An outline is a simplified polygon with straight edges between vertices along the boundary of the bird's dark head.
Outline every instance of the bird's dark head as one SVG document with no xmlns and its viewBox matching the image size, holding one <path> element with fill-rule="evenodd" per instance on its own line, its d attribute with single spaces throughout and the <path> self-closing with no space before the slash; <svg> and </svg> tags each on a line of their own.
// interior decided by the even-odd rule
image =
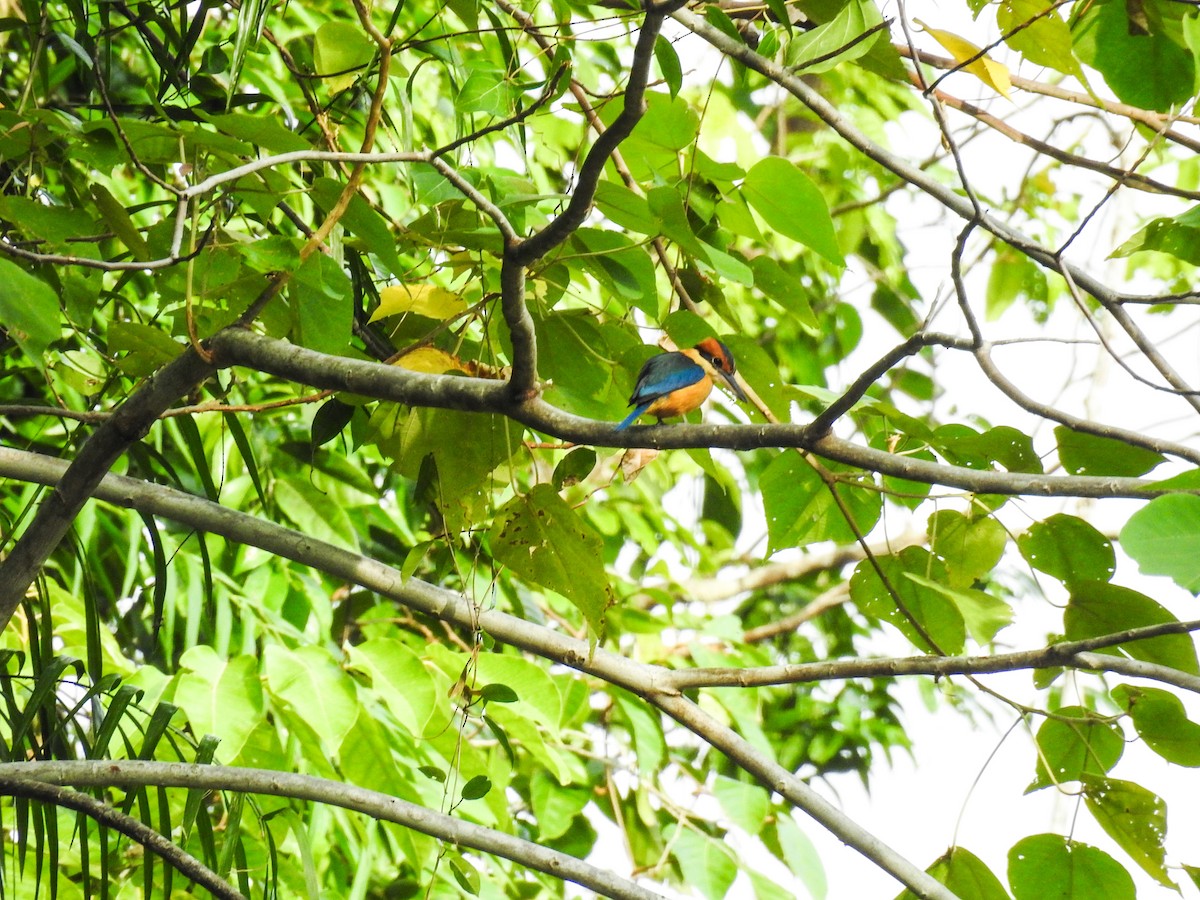
<svg viewBox="0 0 1200 900">
<path fill-rule="evenodd" d="M 701 357 L 722 379 L 735 395 L 744 402 L 749 401 L 736 377 L 736 364 L 730 349 L 722 342 L 714 338 L 705 338 L 696 344 L 694 349 Z"/>
</svg>

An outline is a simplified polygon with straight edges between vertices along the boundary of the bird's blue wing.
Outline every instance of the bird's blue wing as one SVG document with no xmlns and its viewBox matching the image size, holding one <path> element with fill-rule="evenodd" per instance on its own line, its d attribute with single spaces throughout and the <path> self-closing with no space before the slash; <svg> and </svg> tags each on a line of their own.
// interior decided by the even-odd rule
<svg viewBox="0 0 1200 900">
<path fill-rule="evenodd" d="M 696 383 L 706 377 L 703 368 L 687 357 L 679 353 L 671 352 L 652 357 L 643 367 L 629 402 L 635 405 L 647 404 L 660 397 Z"/>
</svg>

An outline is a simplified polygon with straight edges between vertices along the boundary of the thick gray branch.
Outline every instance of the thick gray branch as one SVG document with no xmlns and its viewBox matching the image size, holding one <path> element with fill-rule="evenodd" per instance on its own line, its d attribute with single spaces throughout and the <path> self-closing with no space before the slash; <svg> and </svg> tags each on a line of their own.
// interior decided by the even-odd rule
<svg viewBox="0 0 1200 900">
<path fill-rule="evenodd" d="M 527 267 L 564 242 L 583 224 L 592 205 L 598 183 L 613 152 L 631 133 L 645 112 L 645 91 L 650 67 L 654 58 L 654 46 L 666 15 L 676 4 L 660 7 L 648 5 L 635 47 L 624 94 L 622 111 L 610 127 L 599 136 L 589 150 L 578 172 L 575 185 L 565 209 L 538 232 L 525 240 L 507 240 L 502 267 L 502 310 L 513 346 L 513 366 L 510 384 L 512 398 L 517 401 L 531 399 L 537 395 L 537 351 L 534 325 L 525 302 L 525 274 Z"/>
<path fill-rule="evenodd" d="M 134 818 L 92 797 L 62 787 L 31 775 L 27 763 L 0 764 L 0 795 L 32 799 L 82 813 L 97 822 L 120 832 L 161 858 L 167 864 L 216 897 L 226 900 L 245 900 L 242 894 L 197 859 L 184 851 L 168 838 Z"/>
<path fill-rule="evenodd" d="M 546 874 L 579 884 L 604 896 L 626 900 L 657 900 L 661 896 L 618 876 L 563 853 L 375 791 L 322 778 L 272 770 L 136 760 L 91 760 L 83 761 L 34 761 L 0 764 L 0 788 L 42 783 L 95 787 L 138 788 L 148 786 L 177 787 L 275 796 L 331 805 L 369 815 L 378 820 L 392 822 L 449 843 L 493 854 Z"/>
<path fill-rule="evenodd" d="M 67 532 L 79 511 L 113 464 L 131 444 L 142 438 L 157 419 L 170 405 L 189 393 L 215 370 L 190 348 L 142 384 L 87 441 L 48 497 L 42 502 L 29 526 L 0 565 L 0 631 L 4 630 L 43 564 Z"/>
<path fill-rule="evenodd" d="M 1200 620 L 1164 623 L 1079 641 L 1064 641 L 1042 648 L 1005 654 L 948 657 L 930 656 L 877 659 L 842 659 L 813 663 L 745 668 L 697 668 L 673 670 L 663 680 L 672 687 L 681 691 L 707 687 L 755 687 L 860 678 L 895 677 L 905 675 L 928 675 L 939 677 L 954 675 L 975 675 L 1022 670 L 1060 667 L 1099 671 L 1110 671 L 1129 676 L 1150 679 L 1200 693 L 1200 677 L 1168 667 L 1093 651 L 1100 648 L 1126 644 L 1167 634 L 1185 634 L 1200 630 Z"/>
<path fill-rule="evenodd" d="M 617 432 L 613 425 L 569 414 L 538 399 L 521 402 L 513 399 L 504 382 L 474 378 L 417 373 L 377 363 L 327 355 L 238 329 L 228 329 L 213 339 L 212 348 L 219 366 L 239 365 L 323 389 L 345 391 L 405 404 L 504 414 L 544 434 L 575 443 L 607 447 L 649 447 L 659 449 L 712 448 L 743 450 L 766 448 L 805 448 L 822 458 L 921 483 L 943 485 L 977 493 L 1108 498 L 1117 497 L 1148 499 L 1169 492 L 1155 487 L 1154 482 L 1135 478 L 1041 475 L 972 469 L 937 463 L 864 447 L 831 435 L 822 436 L 810 425 L 783 424 L 638 426 Z"/>
<path fill-rule="evenodd" d="M 494 609 L 478 610 L 463 595 L 411 578 L 380 562 L 182 492 L 121 476 L 108 475 L 95 491 L 96 498 L 186 524 L 312 567 L 402 603 L 409 608 L 467 628 L 479 628 L 501 642 L 592 675 L 646 699 L 689 728 L 700 728 L 697 736 L 728 753 L 733 760 L 753 766 L 748 769 L 764 785 L 781 794 L 922 897 L 952 900 L 953 895 L 913 864 L 904 859 L 832 805 L 791 772 L 766 758 L 730 729 L 709 718 L 666 683 L 664 669 L 635 662 L 582 641 Z M 66 467 L 56 460 L 0 447 L 0 471 L 28 481 L 52 484 Z"/>
</svg>

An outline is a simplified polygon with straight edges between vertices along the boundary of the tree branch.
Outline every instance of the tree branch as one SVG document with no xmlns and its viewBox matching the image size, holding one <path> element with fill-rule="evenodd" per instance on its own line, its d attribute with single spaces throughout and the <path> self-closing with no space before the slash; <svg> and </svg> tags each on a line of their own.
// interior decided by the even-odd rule
<svg viewBox="0 0 1200 900">
<path fill-rule="evenodd" d="M 132 788 L 155 786 L 266 795 L 330 805 L 368 815 L 378 820 L 391 822 L 446 842 L 499 856 L 540 872 L 581 885 L 604 896 L 626 900 L 659 900 L 660 895 L 569 855 L 502 832 L 449 816 L 380 792 L 314 776 L 269 770 L 188 763 L 123 760 L 39 761 L 0 764 L 0 783 L 7 789 L 24 790 L 32 786 L 47 788 L 52 784 L 70 784 L 83 787 L 109 787 Z M 219 895 L 239 899 L 237 892 Z"/>
<path fill-rule="evenodd" d="M 782 424 L 725 425 L 669 425 L 637 426 L 618 432 L 612 424 L 579 417 L 556 408 L 540 399 L 514 402 L 504 382 L 476 378 L 418 373 L 365 361 L 327 355 L 235 328 L 222 331 L 210 343 L 218 366 L 242 365 L 322 389 L 343 391 L 413 405 L 504 414 L 540 432 L 570 442 L 606 447 L 632 447 L 662 449 L 709 448 L 744 450 L 768 447 L 806 449 L 825 459 L 917 482 L 943 485 L 977 493 L 1050 496 L 1151 498 L 1174 491 L 1156 488 L 1151 480 L 1115 477 L 1035 475 L 952 466 L 864 447 L 828 434 L 820 437 L 810 425 Z"/>
<path fill-rule="evenodd" d="M 677 21 L 720 51 L 787 90 L 852 146 L 877 163 L 931 196 L 944 207 L 967 221 L 976 221 L 984 229 L 1041 265 L 1057 273 L 1092 296 L 1108 311 L 1172 389 L 1196 410 L 1200 412 L 1200 397 L 1160 354 L 1151 340 L 1121 307 L 1121 295 L 1083 269 L 1070 264 L 1057 253 L 1039 244 L 1007 224 L 980 210 L 972 196 L 963 197 L 951 187 L 940 183 L 907 161 L 871 140 L 812 87 L 783 67 L 761 56 L 749 47 L 712 26 L 689 10 L 683 9 L 672 14 Z"/>
<path fill-rule="evenodd" d="M 1156 680 L 1200 693 L 1200 677 L 1167 667 L 1090 651 L 1100 648 L 1120 645 L 1170 634 L 1187 634 L 1200 630 L 1200 620 L 1164 623 L 1083 640 L 1059 642 L 1039 649 L 985 656 L 928 656 L 880 659 L 843 659 L 824 662 L 749 668 L 701 668 L 672 670 L 664 680 L 679 691 L 720 687 L 757 687 L 862 678 L 893 677 L 904 675 L 929 675 L 937 677 L 986 674 L 1020 670 L 1059 667 L 1106 671 Z"/>
<path fill-rule="evenodd" d="M 1093 171 L 1112 179 L 1122 185 L 1147 192 L 1174 196 L 1194 200 L 1200 200 L 1200 192 L 1173 187 L 1140 174 L 1062 150 L 1015 128 L 1000 118 L 980 107 L 939 90 L 931 92 L 939 101 L 968 115 L 1015 142 L 1066 165 Z M 914 83 L 918 84 L 915 73 L 910 73 Z"/>
<path fill-rule="evenodd" d="M 216 371 L 190 348 L 145 382 L 86 441 L 76 457 L 38 509 L 29 526 L 0 565 L 0 631 L 4 630 L 44 562 L 65 535 L 78 512 L 93 493 L 113 464 L 131 444 L 142 438 L 165 409 Z"/>
<path fill-rule="evenodd" d="M 226 900 L 245 900 L 244 896 L 202 863 L 163 835 L 134 818 L 90 796 L 58 786 L 34 775 L 28 768 L 30 762 L 0 764 L 0 795 L 32 799 L 79 812 L 99 823 L 123 834 L 160 858 L 167 864 L 216 897 Z M 96 761 L 95 766 L 110 766 L 114 764 Z"/>
<path fill-rule="evenodd" d="M 733 732 L 678 695 L 669 682 L 670 673 L 660 667 L 639 663 L 556 631 L 494 609 L 480 610 L 465 596 L 410 577 L 378 561 L 185 493 L 112 474 L 102 480 L 95 497 L 177 521 L 312 567 L 392 599 L 412 609 L 471 630 L 479 629 L 501 642 L 606 681 L 647 700 L 689 728 L 701 728 L 697 735 L 728 754 L 770 789 L 781 794 L 922 897 L 953 900 L 953 895 L 920 869 L 904 859 L 832 805 L 791 772 L 766 757 Z M 54 460 L 0 447 L 0 465 L 8 472 L 23 468 L 25 480 L 52 483 L 62 464 Z"/>
<path fill-rule="evenodd" d="M 1181 133 L 1170 130 L 1167 126 L 1172 120 L 1192 124 L 1200 124 L 1200 119 L 1184 116 L 1176 118 L 1118 102 L 1099 98 L 1084 92 L 1067 90 L 1059 86 L 1021 77 L 1010 73 L 1009 79 L 1013 86 L 1021 90 L 1112 113 L 1147 126 L 1167 139 L 1200 154 L 1200 142 Z M 948 70 L 961 68 L 961 64 L 952 58 L 939 56 L 925 51 L 912 52 L 907 45 L 895 44 L 895 49 L 903 56 L 939 69 Z"/>
</svg>

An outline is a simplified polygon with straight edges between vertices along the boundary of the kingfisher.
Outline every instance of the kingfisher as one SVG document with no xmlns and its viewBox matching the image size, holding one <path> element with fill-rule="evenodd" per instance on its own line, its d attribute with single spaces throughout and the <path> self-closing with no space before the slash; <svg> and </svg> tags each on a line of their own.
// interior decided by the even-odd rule
<svg viewBox="0 0 1200 900">
<path fill-rule="evenodd" d="M 627 417 L 615 427 L 617 431 L 625 429 L 646 413 L 662 418 L 682 415 L 698 408 L 709 395 L 718 376 L 737 398 L 745 403 L 748 399 L 736 378 L 736 365 L 728 346 L 714 338 L 705 338 L 690 349 L 668 352 L 652 357 L 643 365 L 629 402 L 633 409 Z"/>
</svg>

